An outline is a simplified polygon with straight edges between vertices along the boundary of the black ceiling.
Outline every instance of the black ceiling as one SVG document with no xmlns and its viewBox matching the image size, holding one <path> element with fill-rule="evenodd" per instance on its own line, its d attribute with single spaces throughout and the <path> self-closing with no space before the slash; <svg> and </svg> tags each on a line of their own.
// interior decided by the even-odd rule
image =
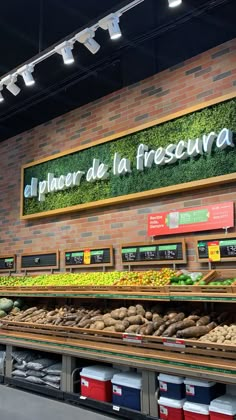
<svg viewBox="0 0 236 420">
<path fill-rule="evenodd" d="M 34 74 L 36 84 L 32 87 L 25 87 L 19 77 L 18 84 L 22 89 L 19 95 L 14 97 L 4 88 L 5 101 L 0 104 L 0 141 L 22 132 L 61 114 L 105 95 L 122 87 L 136 82 L 228 40 L 236 37 L 236 0 L 183 0 L 181 7 L 169 9 L 167 0 L 144 0 L 144 2 L 124 14 L 121 18 L 120 24 L 123 37 L 116 41 L 111 41 L 107 32 L 100 29 L 96 31 L 96 40 L 102 45 L 100 50 L 95 56 L 77 43 L 74 48 L 75 64 L 66 67 L 60 56 L 56 55 L 36 66 Z M 109 0 L 88 0 L 84 1 L 72 0 L 9 0 L 1 3 L 0 26 L 0 76 L 5 74 L 45 49 L 72 33 L 97 22 L 98 18 L 118 9 L 131 1 Z"/>
</svg>

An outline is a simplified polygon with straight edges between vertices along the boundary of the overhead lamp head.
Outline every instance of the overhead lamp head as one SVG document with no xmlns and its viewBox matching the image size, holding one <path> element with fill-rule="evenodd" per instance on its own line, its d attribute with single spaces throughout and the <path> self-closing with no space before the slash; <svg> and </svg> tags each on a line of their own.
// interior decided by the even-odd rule
<svg viewBox="0 0 236 420">
<path fill-rule="evenodd" d="M 74 59 L 72 51 L 73 47 L 73 43 L 70 41 L 66 41 L 64 42 L 56 47 L 55 46 L 55 51 L 63 57 L 64 64 L 68 65 L 73 63 L 74 61 Z"/>
<path fill-rule="evenodd" d="M 182 0 L 168 0 L 169 4 L 169 7 L 172 8 L 179 6 L 181 3 L 182 5 Z"/>
<path fill-rule="evenodd" d="M 120 38 L 122 34 L 119 26 L 119 16 L 120 18 L 121 14 L 116 13 L 111 13 L 111 14 L 100 20 L 98 23 L 101 28 L 109 31 L 110 37 L 113 40 Z"/>
<path fill-rule="evenodd" d="M 17 71 L 18 74 L 22 76 L 26 86 L 31 86 L 36 83 L 32 75 L 32 73 L 34 70 L 34 66 L 32 65 L 25 65 Z"/>
<path fill-rule="evenodd" d="M 3 102 L 4 100 L 4 98 L 1 92 L 3 90 L 3 86 L 1 84 L 0 87 L 0 102 Z"/>
<path fill-rule="evenodd" d="M 85 46 L 92 54 L 96 54 L 100 48 L 100 46 L 94 38 L 95 34 L 95 32 L 91 29 L 87 28 L 76 35 L 75 34 L 75 39 L 79 42 L 85 45 Z"/>
<path fill-rule="evenodd" d="M 6 76 L 3 80 L 2 78 L 2 83 L 5 84 L 7 89 L 15 96 L 17 96 L 20 92 L 21 89 L 15 84 L 16 80 L 17 80 L 17 76 L 15 75 L 8 75 L 10 76 Z"/>
</svg>

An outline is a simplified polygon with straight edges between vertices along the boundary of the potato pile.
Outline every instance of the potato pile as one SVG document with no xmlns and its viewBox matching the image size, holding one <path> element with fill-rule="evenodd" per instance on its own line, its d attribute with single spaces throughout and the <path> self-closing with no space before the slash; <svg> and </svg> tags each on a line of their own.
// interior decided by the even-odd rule
<svg viewBox="0 0 236 420">
<path fill-rule="evenodd" d="M 200 340 L 204 342 L 210 342 L 220 344 L 231 344 L 236 345 L 236 324 L 233 324 L 229 326 L 228 325 L 220 326 L 217 327 L 213 330 L 207 334 L 201 337 Z"/>
<path fill-rule="evenodd" d="M 76 307 L 69 305 L 65 305 L 61 307 L 57 307 L 49 308 L 45 306 L 40 307 L 36 306 L 16 312 L 12 312 L 4 318 L 4 324 L 8 321 L 13 321 L 46 325 L 65 326 L 112 332 L 124 332 L 145 335 L 151 335 L 161 337 L 191 338 L 196 339 L 210 333 L 215 327 L 223 322 L 228 322 L 230 316 L 227 312 L 220 314 L 214 312 L 209 315 L 207 315 L 198 310 L 187 313 L 178 309 L 174 309 L 167 311 L 159 304 L 152 306 L 144 306 L 140 304 L 117 308 L 118 309 L 99 307 L 95 308 L 91 305 Z"/>
</svg>

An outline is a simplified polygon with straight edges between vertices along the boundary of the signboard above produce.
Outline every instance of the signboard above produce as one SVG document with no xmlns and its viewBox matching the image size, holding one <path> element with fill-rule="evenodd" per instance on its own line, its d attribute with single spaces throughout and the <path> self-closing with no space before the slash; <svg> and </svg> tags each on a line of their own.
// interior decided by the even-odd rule
<svg viewBox="0 0 236 420">
<path fill-rule="evenodd" d="M 197 251 L 198 261 L 202 262 L 215 261 L 236 261 L 236 233 L 231 233 L 227 235 L 219 235 L 207 237 L 202 237 L 197 239 L 196 247 L 197 245 Z M 216 258 L 212 258 L 212 255 L 216 254 Z M 213 247 L 213 252 L 212 250 Z M 215 249 L 215 254 L 214 252 Z"/>
<path fill-rule="evenodd" d="M 21 198 L 21 217 L 25 219 L 53 215 L 61 213 L 120 203 L 175 193 L 181 191 L 228 182 L 233 182 L 236 178 L 235 140 L 236 124 L 236 100 L 234 99 L 225 103 L 221 103 L 194 113 L 185 115 L 176 119 L 171 114 L 165 123 L 151 122 L 149 128 L 142 129 L 138 127 L 131 133 L 123 133 L 99 140 L 84 146 L 24 165 L 22 169 Z M 170 222 L 176 224 L 174 214 Z"/>
<path fill-rule="evenodd" d="M 234 202 L 225 202 L 208 206 L 201 206 L 193 208 L 183 209 L 174 211 L 151 214 L 148 217 L 148 236 L 157 236 L 200 231 L 234 227 Z"/>
<path fill-rule="evenodd" d="M 44 269 L 51 270 L 58 269 L 59 267 L 59 251 L 49 251 L 47 252 L 41 252 L 29 254 L 23 254 L 20 256 L 21 260 L 21 268 L 22 270 L 31 271 L 35 271 Z"/>
<path fill-rule="evenodd" d="M 186 249 L 185 242 L 182 238 L 174 241 L 156 241 L 150 244 L 136 243 L 132 244 L 122 245 L 121 251 L 122 261 L 123 265 L 140 265 L 161 264 L 186 263 Z"/>
<path fill-rule="evenodd" d="M 70 268 L 91 267 L 102 266 L 104 267 L 109 266 L 113 266 L 113 248 L 110 246 L 102 248 L 90 248 L 74 250 L 64 251 L 65 264 L 66 268 Z"/>
<path fill-rule="evenodd" d="M 15 256 L 0 256 L 0 272 L 13 271 L 15 270 Z"/>
</svg>

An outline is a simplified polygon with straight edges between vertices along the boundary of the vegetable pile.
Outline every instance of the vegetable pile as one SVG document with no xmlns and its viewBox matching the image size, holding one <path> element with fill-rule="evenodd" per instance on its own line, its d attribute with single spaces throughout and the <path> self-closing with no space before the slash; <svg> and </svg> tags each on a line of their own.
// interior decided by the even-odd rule
<svg viewBox="0 0 236 420">
<path fill-rule="evenodd" d="M 171 277 L 170 282 L 172 286 L 181 286 L 192 285 L 196 284 L 201 280 L 203 276 L 202 273 L 194 273 L 184 272 L 182 273 Z"/>
<path fill-rule="evenodd" d="M 233 324 L 229 326 L 228 325 L 220 326 L 217 327 L 206 335 L 202 336 L 200 340 L 206 342 L 211 342 L 219 344 L 232 344 L 236 345 L 236 324 Z"/>
<path fill-rule="evenodd" d="M 21 307 L 22 309 L 23 303 L 21 299 L 18 299 L 14 301 L 10 299 L 6 298 L 1 298 L 0 301 L 0 318 L 2 318 L 4 317 L 8 314 L 16 314 L 19 312 Z"/>
<path fill-rule="evenodd" d="M 48 308 L 44 306 L 36 306 L 17 312 L 11 312 L 5 317 L 4 324 L 6 320 L 13 321 L 46 325 L 65 326 L 115 332 L 123 332 L 167 337 L 188 338 L 198 338 L 207 334 L 219 324 L 227 321 L 231 316 L 227 313 L 217 314 L 216 312 L 207 315 L 198 310 L 188 313 L 176 309 L 165 311 L 161 306 L 157 304 L 151 307 L 138 304 L 137 305 L 104 310 L 102 307 L 86 306 L 75 307 L 66 305 L 61 307 L 54 307 Z"/>
</svg>

